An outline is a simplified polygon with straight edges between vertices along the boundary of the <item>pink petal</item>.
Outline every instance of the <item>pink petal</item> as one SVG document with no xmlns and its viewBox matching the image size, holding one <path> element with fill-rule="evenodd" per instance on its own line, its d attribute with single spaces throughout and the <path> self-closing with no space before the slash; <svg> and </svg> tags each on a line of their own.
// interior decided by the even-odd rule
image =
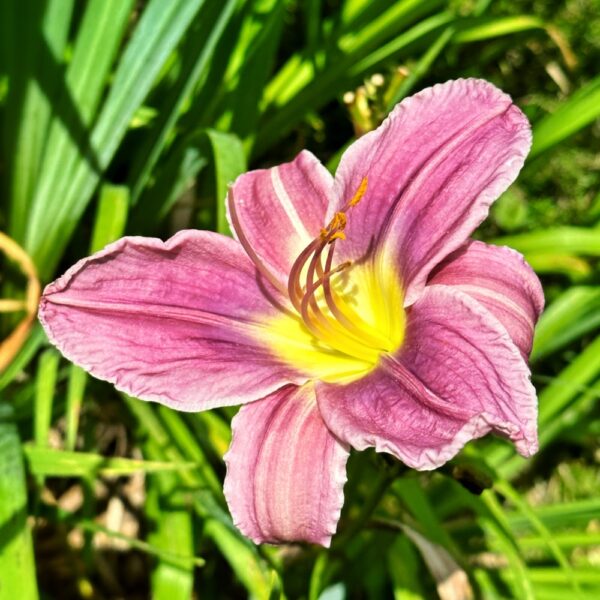
<svg viewBox="0 0 600 600">
<path fill-rule="evenodd" d="M 360 138 L 343 156 L 336 174 L 336 194 L 338 204 L 330 209 L 329 217 L 355 195 L 364 177 L 368 181 L 366 193 L 360 203 L 349 211 L 345 243 L 338 246 L 346 258 L 357 260 L 370 250 L 384 244 L 394 265 L 399 263 L 406 288 L 405 303 L 409 305 L 416 301 L 425 285 L 430 271 L 446 256 L 463 244 L 476 227 L 486 218 L 490 204 L 512 183 L 521 168 L 531 143 L 529 122 L 507 95 L 485 81 L 468 79 L 447 82 L 424 90 L 400 103 L 378 129 Z"/>
<path fill-rule="evenodd" d="M 183 231 L 165 243 L 157 239 L 136 237 L 124 238 L 91 257 L 82 260 L 46 289 L 40 304 L 39 317 L 50 339 L 65 356 L 97 377 L 114 383 L 117 388 L 144 399 L 160 402 L 181 410 L 192 411 L 245 402 L 263 397 L 289 382 L 304 382 L 290 368 L 279 363 L 261 343 L 263 319 L 277 312 L 259 288 L 256 270 L 238 242 L 210 232 Z"/>
<path fill-rule="evenodd" d="M 225 460 L 227 464 L 224 492 L 235 524 L 247 536 L 257 543 L 266 542 L 275 543 L 303 541 L 329 546 L 331 536 L 335 533 L 343 502 L 343 489 L 346 479 L 345 467 L 349 452 L 329 431 L 322 420 L 315 399 L 313 386 L 308 384 L 302 387 L 288 386 L 257 402 L 243 406 L 232 422 L 233 439 Z"/>
<path fill-rule="evenodd" d="M 476 299 L 492 313 L 502 323 L 525 358 L 529 356 L 533 341 L 534 327 L 544 307 L 543 291 L 539 280 L 522 255 L 508 247 L 491 246 L 477 241 L 471 241 L 457 250 L 435 269 L 428 283 L 430 285 L 448 285 L 460 290 Z"/>
<path fill-rule="evenodd" d="M 405 342 L 395 357 L 383 357 L 378 368 L 362 379 L 347 385 L 317 384 L 317 397 L 323 419 L 334 434 L 358 450 L 373 446 L 379 451 L 389 452 L 413 468 L 430 469 L 438 467 L 454 456 L 466 442 L 494 430 L 510 438 L 523 455 L 529 456 L 537 450 L 536 418 L 537 406 L 535 391 L 529 380 L 529 369 L 504 328 L 491 313 L 469 296 L 446 286 L 427 286 L 419 301 L 410 309 Z"/>
<path fill-rule="evenodd" d="M 242 243 L 250 256 L 273 283 L 286 290 L 290 268 L 298 254 L 317 236 L 324 225 L 325 215 L 333 190 L 333 178 L 321 163 L 309 151 L 303 151 L 291 162 L 268 169 L 251 171 L 238 177 L 230 191 L 228 202 L 229 219 L 237 237 Z"/>
</svg>

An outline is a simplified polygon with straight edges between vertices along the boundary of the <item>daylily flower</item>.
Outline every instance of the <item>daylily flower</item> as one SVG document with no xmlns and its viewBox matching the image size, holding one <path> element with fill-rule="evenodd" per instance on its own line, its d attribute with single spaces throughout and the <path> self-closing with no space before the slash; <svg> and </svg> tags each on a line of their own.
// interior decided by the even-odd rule
<svg viewBox="0 0 600 600">
<path fill-rule="evenodd" d="M 414 469 L 434 469 L 452 458 L 467 441 L 493 431 L 511 439 L 524 457 L 536 452 L 536 398 L 526 361 L 531 348 L 534 325 L 543 307 L 543 294 L 536 275 L 516 251 L 468 239 L 495 200 L 514 180 L 531 145 L 530 124 L 508 96 L 483 80 L 457 80 L 429 88 L 400 103 L 378 129 L 363 136 L 345 152 L 334 179 L 314 156 L 305 150 L 290 163 L 241 175 L 231 187 L 228 199 L 229 218 L 237 240 L 206 231 L 182 231 L 167 241 L 128 236 L 76 264 L 45 290 L 39 315 L 49 337 L 69 359 L 132 395 L 187 412 L 243 404 L 232 424 L 233 440 L 226 457 L 225 494 L 236 526 L 255 542 L 310 541 L 328 546 L 340 514 L 349 448 L 384 450 Z"/>
</svg>

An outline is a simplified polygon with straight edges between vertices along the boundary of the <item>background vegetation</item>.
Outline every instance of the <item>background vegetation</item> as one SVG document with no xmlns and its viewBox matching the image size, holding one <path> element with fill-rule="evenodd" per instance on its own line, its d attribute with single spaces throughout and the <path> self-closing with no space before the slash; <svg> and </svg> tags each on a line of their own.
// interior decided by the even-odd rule
<svg viewBox="0 0 600 600">
<path fill-rule="evenodd" d="M 600 599 L 600 409 L 600 124 L 600 2 L 596 0 L 397 0 L 5 0 L 0 3 L 1 230 L 0 373 L 0 599 L 205 598 L 436 598 Z M 305 546 L 255 547 L 233 528 L 221 492 L 231 409 L 184 415 L 123 396 L 69 364 L 49 345 L 34 317 L 38 278 L 43 285 L 81 257 L 126 233 L 164 236 L 187 226 L 227 231 L 222 205 L 227 184 L 245 169 L 287 161 L 306 146 L 334 168 L 343 148 L 361 133 L 375 126 L 399 99 L 434 82 L 465 76 L 484 77 L 510 93 L 534 125 L 534 147 L 518 183 L 502 197 L 478 235 L 489 241 L 510 245 L 524 253 L 543 280 L 548 306 L 538 328 L 532 357 L 533 379 L 539 391 L 541 452 L 531 461 L 520 459 L 508 443 L 491 438 L 472 443 L 442 470 L 419 474 L 367 451 L 351 456 L 344 513 L 331 550 Z"/>
</svg>

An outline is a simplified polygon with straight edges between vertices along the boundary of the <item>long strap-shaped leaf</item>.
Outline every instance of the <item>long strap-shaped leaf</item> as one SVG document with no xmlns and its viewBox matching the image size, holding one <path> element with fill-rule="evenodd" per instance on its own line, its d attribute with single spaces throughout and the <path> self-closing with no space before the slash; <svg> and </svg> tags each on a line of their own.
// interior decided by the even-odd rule
<svg viewBox="0 0 600 600">
<path fill-rule="evenodd" d="M 51 190 L 46 197 L 37 196 L 31 214 L 26 240 L 26 247 L 36 261 L 42 278 L 47 278 L 51 274 L 79 219 L 88 204 L 101 176 L 99 171 L 107 167 L 126 132 L 132 116 L 148 94 L 155 80 L 169 56 L 182 38 L 205 0 L 149 0 L 118 64 L 109 93 L 91 134 L 87 152 L 79 152 L 73 168 L 62 175 L 56 189 Z"/>
<path fill-rule="evenodd" d="M 133 0 L 89 0 L 75 42 L 72 59 L 65 76 L 66 82 L 56 103 L 56 110 L 48 134 L 47 149 L 41 167 L 28 230 L 28 247 L 32 248 L 41 241 L 41 233 L 62 204 L 73 173 L 80 162 L 87 160 L 98 169 L 98 159 L 90 145 L 90 130 L 101 100 L 108 75 L 129 19 Z M 50 254 L 58 254 L 58 249 L 49 248 Z"/>
<path fill-rule="evenodd" d="M 8 164 L 9 180 L 5 195 L 8 200 L 8 210 L 10 214 L 10 234 L 19 244 L 23 242 L 28 216 L 28 209 L 34 193 L 36 179 L 45 146 L 47 128 L 53 109 L 54 97 L 60 82 L 61 61 L 65 46 L 72 13 L 73 0 L 52 0 L 45 2 L 25 0 L 19 2 L 0 2 L 0 35 L 2 46 L 3 67 L 9 78 L 10 91 L 5 108 L 3 161 Z"/>
<path fill-rule="evenodd" d="M 537 156 L 578 131 L 600 117 L 600 75 L 589 82 L 561 104 L 555 112 L 545 117 L 535 124 L 534 129 L 533 145 L 530 153 L 529 160 Z"/>
<path fill-rule="evenodd" d="M 141 460 L 117 457 L 113 458 L 91 453 L 65 451 L 37 446 L 24 446 L 24 450 L 31 473 L 37 476 L 66 477 L 86 477 L 102 475 L 111 476 L 129 475 L 137 472 L 152 473 L 175 471 L 186 469 L 194 469 L 198 466 L 191 462 L 155 461 Z"/>
<path fill-rule="evenodd" d="M 12 599 L 28 599 L 35 600 L 38 596 L 31 533 L 27 524 L 27 502 L 26 485 L 21 446 L 16 426 L 10 420 L 12 412 L 11 407 L 0 401 L 0 598 L 7 600 Z"/>
<path fill-rule="evenodd" d="M 133 168 L 133 173 L 130 178 L 132 201 L 136 201 L 147 181 L 150 171 L 156 162 L 164 145 L 168 134 L 180 113 L 182 106 L 206 70 L 216 45 L 233 13 L 238 0 L 228 0 L 221 5 L 216 3 L 208 3 L 199 15 L 197 30 L 191 31 L 187 41 L 188 45 L 182 54 L 185 58 L 181 74 L 177 82 L 163 106 L 157 122 L 154 127 Z"/>
</svg>

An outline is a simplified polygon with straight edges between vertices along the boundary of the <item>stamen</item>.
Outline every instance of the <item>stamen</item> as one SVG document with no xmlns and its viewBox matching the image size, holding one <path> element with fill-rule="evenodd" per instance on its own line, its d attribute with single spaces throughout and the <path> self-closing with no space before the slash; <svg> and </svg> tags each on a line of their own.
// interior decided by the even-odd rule
<svg viewBox="0 0 600 600">
<path fill-rule="evenodd" d="M 360 335 L 356 337 L 337 326 L 337 322 L 326 318 L 318 305 L 315 294 L 326 279 L 348 267 L 351 263 L 343 263 L 334 269 L 324 274 L 324 278 L 310 282 L 310 277 L 314 277 L 316 261 L 320 261 L 321 248 L 319 252 L 315 254 L 308 269 L 307 288 L 301 304 L 301 316 L 306 326 L 317 339 L 322 340 L 332 348 L 344 353 L 350 353 L 355 356 L 369 362 L 376 360 L 377 354 L 363 343 Z M 309 311 L 313 310 L 313 316 Z"/>
<path fill-rule="evenodd" d="M 332 277 L 351 266 L 351 262 L 345 262 L 333 268 L 333 258 L 336 241 L 347 239 L 344 232 L 347 222 L 347 217 L 345 211 L 338 211 L 333 217 L 327 227 L 321 229 L 320 234 L 299 255 L 292 266 L 288 281 L 288 295 L 307 328 L 317 340 L 323 342 L 333 349 L 370 362 L 375 362 L 380 353 L 388 350 L 389 340 L 348 307 L 344 299 L 333 290 L 331 282 Z M 367 186 L 367 177 L 361 180 L 359 188 L 345 208 L 350 208 L 358 204 L 366 192 Z M 316 294 L 322 288 L 326 306 L 325 313 Z M 323 251 L 328 246 L 328 251 L 324 266 L 322 263 Z M 303 273 L 306 268 L 306 273 L 303 278 Z"/>
<path fill-rule="evenodd" d="M 303 290 L 300 281 L 302 271 L 308 260 L 322 242 L 319 237 L 310 243 L 300 254 L 292 266 L 288 280 L 288 294 L 291 302 L 299 313 L 303 294 Z"/>
<path fill-rule="evenodd" d="M 302 271 L 310 256 L 316 252 L 320 255 L 324 246 L 328 243 L 335 239 L 345 239 L 342 229 L 346 226 L 347 218 L 343 212 L 337 212 L 327 227 L 320 230 L 320 236 L 311 242 L 300 254 L 295 261 L 291 269 L 288 279 L 288 295 L 294 307 L 300 312 L 303 290 L 300 282 Z M 317 272 L 320 278 L 322 275 L 322 268 L 319 262 L 316 266 Z M 307 277 L 307 284 L 313 279 Z"/>
</svg>

